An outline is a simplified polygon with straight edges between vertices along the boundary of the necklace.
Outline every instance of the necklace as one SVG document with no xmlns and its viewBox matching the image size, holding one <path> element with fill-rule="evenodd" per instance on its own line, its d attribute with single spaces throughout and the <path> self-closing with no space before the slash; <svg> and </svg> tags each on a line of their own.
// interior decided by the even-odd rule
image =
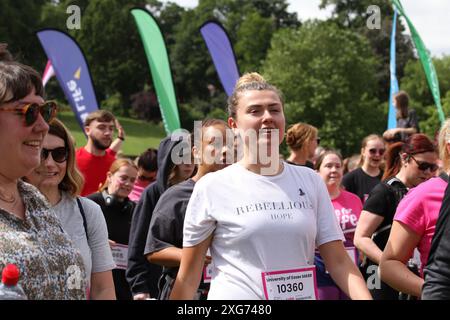
<svg viewBox="0 0 450 320">
<path fill-rule="evenodd" d="M 15 203 L 17 200 L 16 195 L 15 197 L 14 192 L 10 194 L 7 194 L 5 191 L 4 187 L 2 186 L 3 182 L 3 180 L 0 185 L 0 200 L 8 204 L 15 204 Z M 0 174 L 2 180 L 5 179 L 8 181 L 9 180 L 6 176 L 1 173 Z"/>
<path fill-rule="evenodd" d="M 16 197 L 12 194 L 8 195 L 4 193 L 4 191 L 0 189 L 0 200 L 4 201 L 5 203 L 12 204 L 16 202 L 17 201 Z"/>
</svg>

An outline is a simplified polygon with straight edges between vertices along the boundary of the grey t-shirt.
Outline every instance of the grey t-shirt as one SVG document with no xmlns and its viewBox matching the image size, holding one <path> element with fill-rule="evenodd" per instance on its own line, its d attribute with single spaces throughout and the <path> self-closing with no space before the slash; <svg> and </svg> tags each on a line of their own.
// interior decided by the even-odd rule
<svg viewBox="0 0 450 320">
<path fill-rule="evenodd" d="M 74 243 L 75 247 L 79 249 L 83 259 L 88 277 L 88 281 L 89 285 L 91 273 L 102 272 L 114 269 L 115 265 L 108 241 L 108 233 L 106 223 L 103 214 L 99 205 L 92 201 L 84 197 L 80 197 L 81 203 L 84 210 L 89 238 L 88 242 L 83 224 L 83 219 L 77 203 L 76 198 L 70 197 L 67 193 L 63 192 L 61 201 L 56 205 L 53 208 L 60 219 L 63 229 L 69 236 Z"/>
</svg>

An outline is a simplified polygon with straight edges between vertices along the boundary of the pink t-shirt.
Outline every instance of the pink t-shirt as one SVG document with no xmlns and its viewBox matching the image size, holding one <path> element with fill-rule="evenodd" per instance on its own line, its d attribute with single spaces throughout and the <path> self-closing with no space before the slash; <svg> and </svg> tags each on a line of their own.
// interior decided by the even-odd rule
<svg viewBox="0 0 450 320">
<path fill-rule="evenodd" d="M 356 227 L 360 214 L 362 210 L 362 202 L 358 196 L 342 189 L 340 194 L 337 198 L 332 201 L 336 216 L 346 239 L 346 246 L 353 245 L 353 240 Z"/>
<path fill-rule="evenodd" d="M 423 275 L 423 269 L 427 262 L 431 245 L 432 238 L 435 232 L 435 228 L 447 184 L 443 179 L 436 177 L 422 183 L 409 191 L 399 204 L 395 213 L 394 220 L 405 224 L 421 237 L 417 247 L 421 257 L 421 275 Z"/>
<path fill-rule="evenodd" d="M 143 182 L 138 179 L 136 179 L 136 181 L 131 192 L 128 197 L 132 201 L 137 202 L 139 201 L 143 191 L 150 183 L 146 182 Z"/>
</svg>

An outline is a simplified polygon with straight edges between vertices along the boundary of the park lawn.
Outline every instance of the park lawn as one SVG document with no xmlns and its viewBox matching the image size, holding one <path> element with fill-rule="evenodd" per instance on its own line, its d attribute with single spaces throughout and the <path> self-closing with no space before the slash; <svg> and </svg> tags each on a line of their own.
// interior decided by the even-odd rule
<svg viewBox="0 0 450 320">
<path fill-rule="evenodd" d="M 147 122 L 130 118 L 118 117 L 121 124 L 125 131 L 126 139 L 122 147 L 123 154 L 129 156 L 135 157 L 150 147 L 157 149 L 161 140 L 166 136 L 162 123 L 158 124 L 151 122 Z M 86 139 L 84 134 L 77 122 L 75 116 L 72 111 L 60 111 L 58 114 L 58 118 L 68 127 L 75 139 L 77 148 L 85 145 Z"/>
</svg>

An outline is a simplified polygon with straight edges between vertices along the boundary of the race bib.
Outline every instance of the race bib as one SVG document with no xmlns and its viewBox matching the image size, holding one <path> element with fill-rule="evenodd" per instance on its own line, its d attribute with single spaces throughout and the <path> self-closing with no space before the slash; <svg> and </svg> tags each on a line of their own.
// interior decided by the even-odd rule
<svg viewBox="0 0 450 320">
<path fill-rule="evenodd" d="M 125 270 L 127 269 L 128 258 L 128 245 L 118 244 L 113 245 L 115 246 L 111 246 L 111 250 L 113 258 L 114 261 L 116 265 L 116 269 L 120 269 Z"/>
<path fill-rule="evenodd" d="M 316 270 L 315 266 L 308 266 L 302 268 L 291 270 L 272 271 L 268 272 L 262 272 L 262 278 L 265 298 L 268 300 L 316 300 L 318 295 L 316 280 Z"/>
</svg>

